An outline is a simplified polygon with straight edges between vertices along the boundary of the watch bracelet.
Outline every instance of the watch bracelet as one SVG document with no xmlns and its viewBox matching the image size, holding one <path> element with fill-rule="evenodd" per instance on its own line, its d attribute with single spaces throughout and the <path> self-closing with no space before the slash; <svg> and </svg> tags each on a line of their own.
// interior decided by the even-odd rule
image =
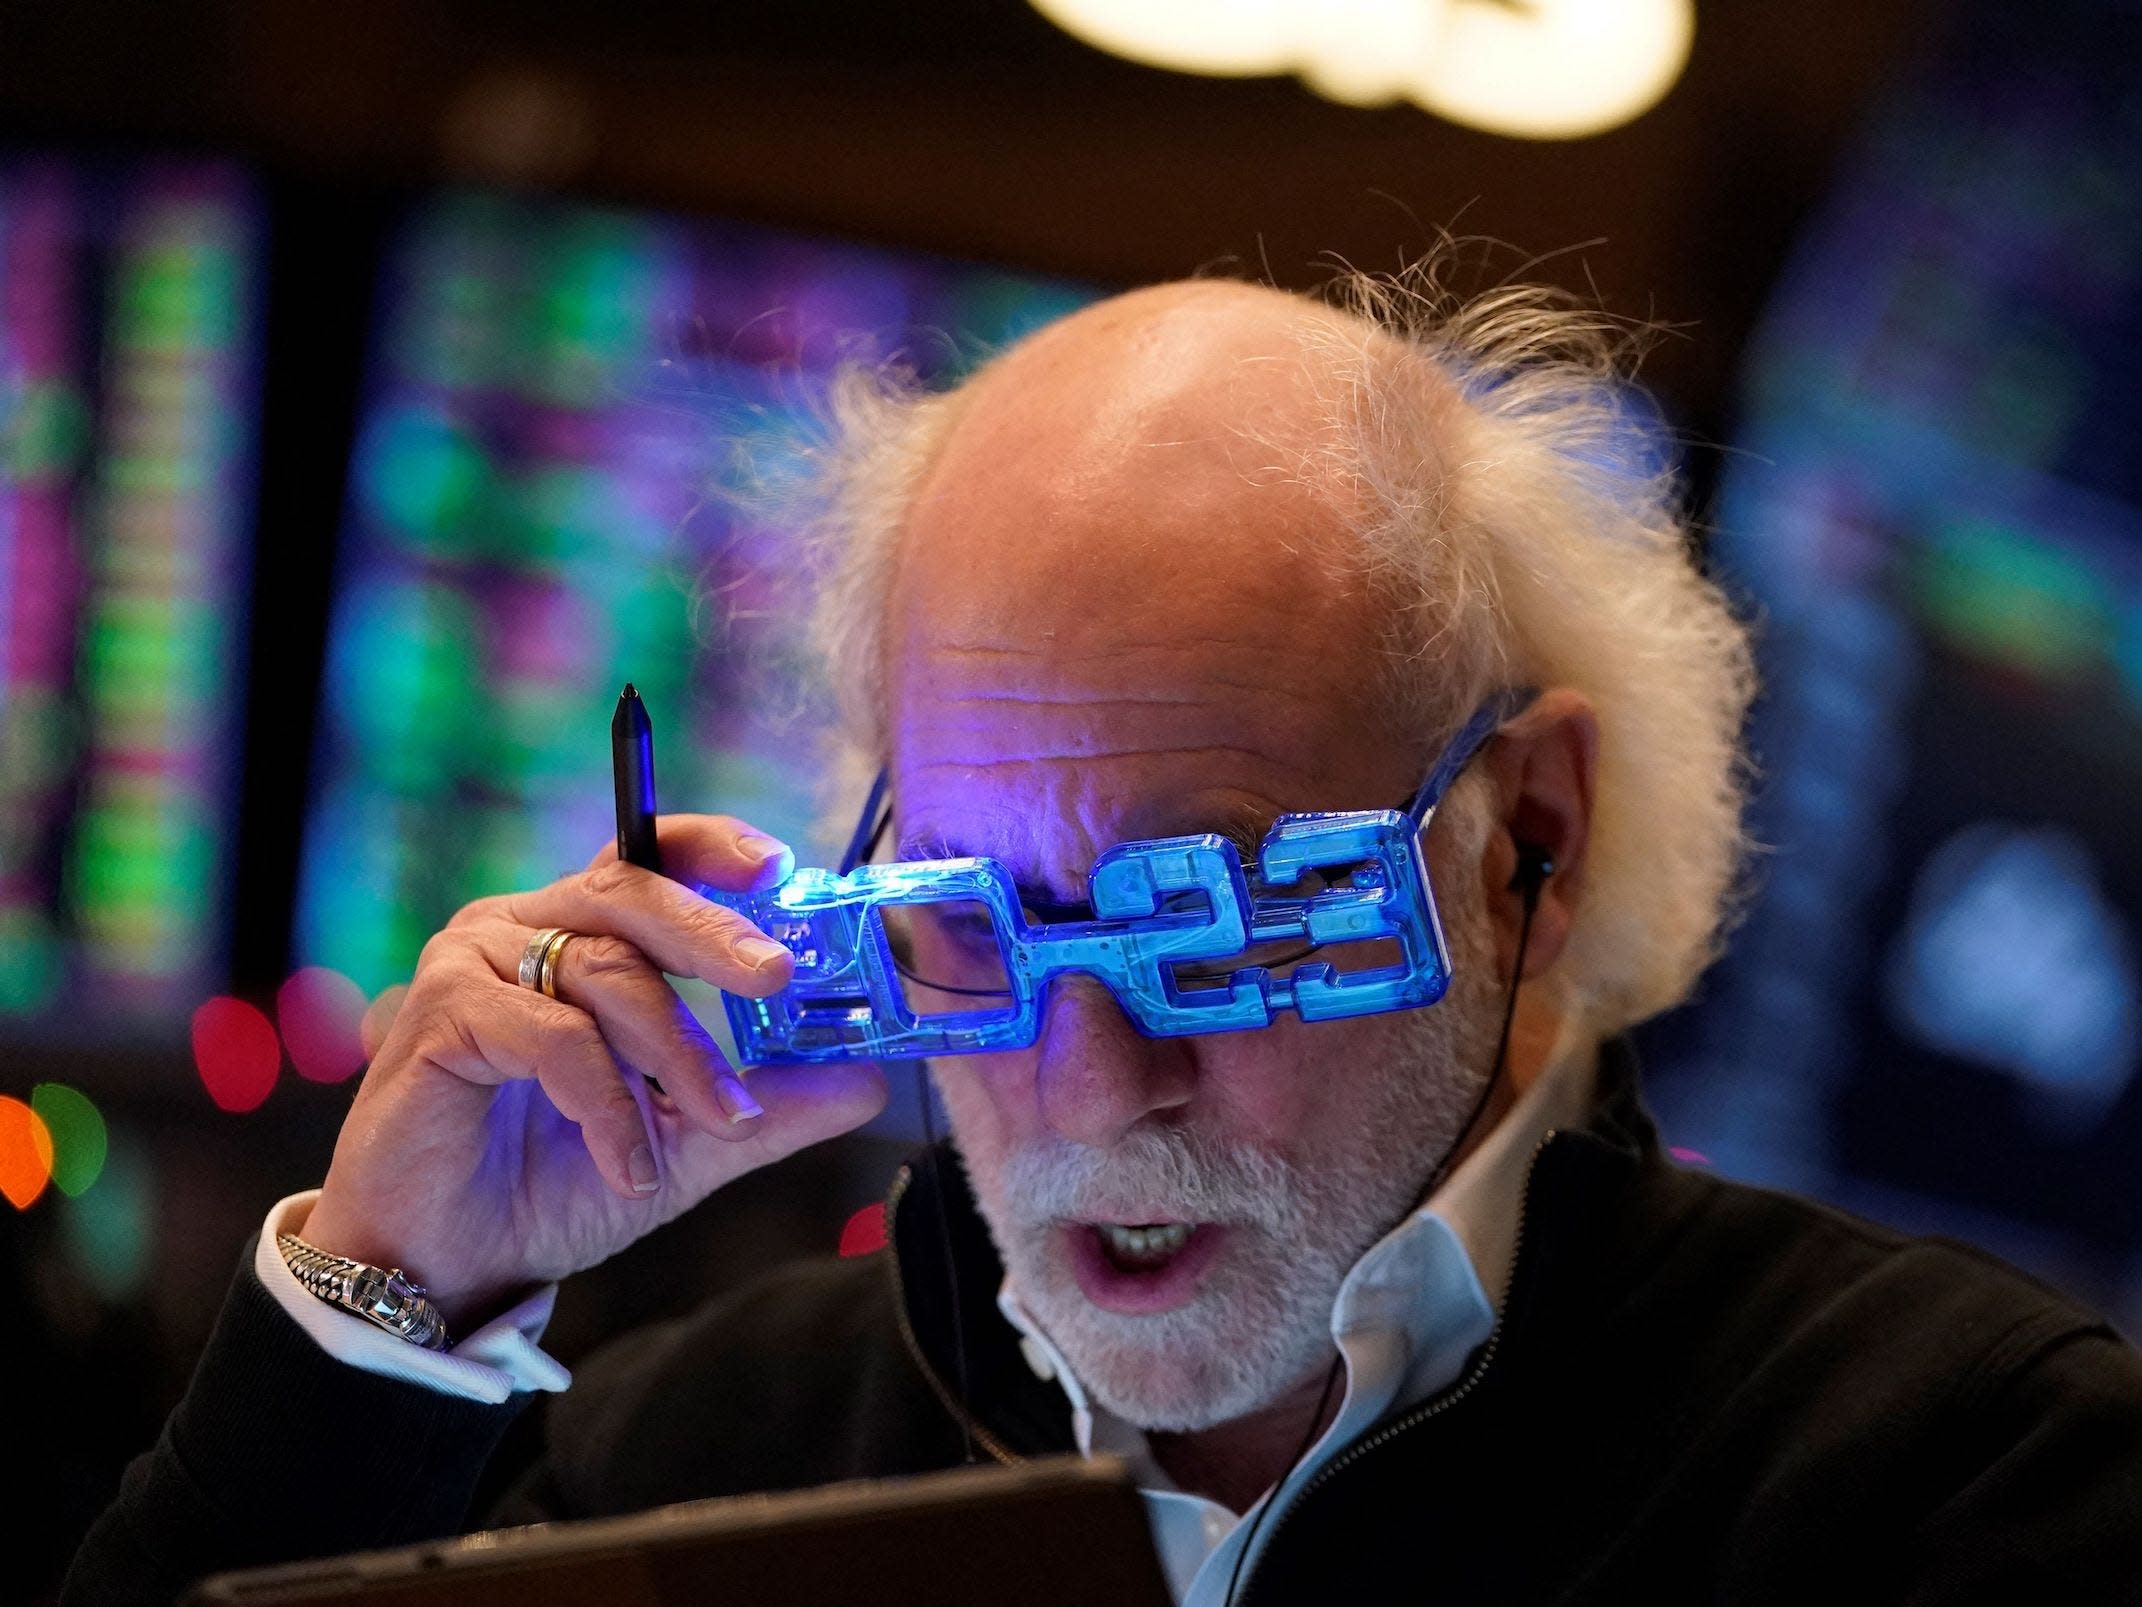
<svg viewBox="0 0 2142 1607">
<path fill-rule="evenodd" d="M 329 1253 L 290 1234 L 278 1234 L 277 1245 L 286 1265 L 302 1286 L 315 1297 L 366 1320 L 401 1339 L 427 1349 L 444 1351 L 451 1345 L 443 1315 L 428 1298 L 425 1289 L 396 1268 L 382 1268 Z"/>
</svg>

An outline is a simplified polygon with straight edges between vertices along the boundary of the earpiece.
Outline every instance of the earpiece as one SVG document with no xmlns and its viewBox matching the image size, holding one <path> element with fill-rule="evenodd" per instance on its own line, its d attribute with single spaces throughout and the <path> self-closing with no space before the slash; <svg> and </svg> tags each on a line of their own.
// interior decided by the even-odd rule
<svg viewBox="0 0 2142 1607">
<path fill-rule="evenodd" d="M 1521 842 L 1517 846 L 1517 865 L 1508 889 L 1525 895 L 1528 901 L 1537 897 L 1546 880 L 1554 875 L 1556 867 L 1550 855 L 1537 844 Z"/>
</svg>

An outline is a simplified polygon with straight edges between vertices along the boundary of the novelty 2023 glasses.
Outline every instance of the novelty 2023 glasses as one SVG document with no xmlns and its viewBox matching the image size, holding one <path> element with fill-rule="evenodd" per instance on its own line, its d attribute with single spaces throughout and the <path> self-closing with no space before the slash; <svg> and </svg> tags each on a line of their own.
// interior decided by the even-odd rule
<svg viewBox="0 0 2142 1607">
<path fill-rule="evenodd" d="M 1447 790 L 1490 737 L 1533 699 L 1530 690 L 1510 689 L 1489 697 L 1446 746 L 1406 808 L 1281 815 L 1264 835 L 1251 868 L 1227 838 L 1211 833 L 1118 843 L 1092 864 L 1086 912 L 1065 920 L 1031 919 L 1009 870 L 986 856 L 862 865 L 883 827 L 885 776 L 878 777 L 839 872 L 800 868 L 774 888 L 749 895 L 702 889 L 706 896 L 740 912 L 796 956 L 791 984 L 764 999 L 723 994 L 726 1011 L 744 1064 L 797 1064 L 990 1052 L 1028 1047 L 1038 1038 L 1047 988 L 1055 977 L 1079 972 L 1102 982 L 1140 1032 L 1153 1038 L 1264 1028 L 1284 1009 L 1312 1022 L 1428 1006 L 1441 998 L 1449 985 L 1448 956 L 1422 849 L 1422 835 Z M 1334 945 L 1368 945 L 1376 963 L 1344 971 L 1318 953 Z"/>
</svg>

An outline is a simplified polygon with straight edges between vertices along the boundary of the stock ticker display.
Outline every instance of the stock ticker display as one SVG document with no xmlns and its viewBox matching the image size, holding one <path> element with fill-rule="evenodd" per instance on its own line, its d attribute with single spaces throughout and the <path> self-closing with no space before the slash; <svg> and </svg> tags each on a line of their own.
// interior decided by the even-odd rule
<svg viewBox="0 0 2142 1607">
<path fill-rule="evenodd" d="M 786 581 L 797 565 L 791 538 L 760 496 L 811 441 L 827 376 L 844 357 L 897 356 L 927 379 L 940 379 L 1085 298 L 1074 288 L 974 267 L 660 217 L 461 194 L 420 208 L 386 264 L 375 355 L 354 455 L 299 896 L 297 958 L 352 978 L 370 995 L 408 977 L 425 938 L 469 898 L 542 883 L 581 866 L 614 832 L 607 726 L 620 683 L 635 681 L 653 715 L 662 808 L 733 813 L 800 845 L 808 840 L 818 804 L 816 731 L 797 689 L 800 627 Z"/>
<path fill-rule="evenodd" d="M 0 158 L 0 1037 L 44 1030 L 119 1036 L 180 1020 L 219 979 L 227 941 L 230 829 L 244 705 L 240 681 L 250 556 L 256 366 L 258 216 L 245 183 L 228 167 L 178 163 L 100 164 Z"/>
<path fill-rule="evenodd" d="M 2142 53 L 2110 49 L 2095 7 L 1985 8 L 1879 124 L 1784 277 L 1746 370 L 1746 422 L 1715 513 L 1717 567 L 1758 608 L 1767 692 L 1755 715 L 1760 896 L 1697 1008 L 1672 1027 L 1653 1090 L 1671 1135 L 1732 1173 L 1811 1189 L 1897 1225 L 1970 1237 L 2105 1304 L 2135 1332 L 2142 1321 L 2142 836 L 2142 240 Z"/>
</svg>

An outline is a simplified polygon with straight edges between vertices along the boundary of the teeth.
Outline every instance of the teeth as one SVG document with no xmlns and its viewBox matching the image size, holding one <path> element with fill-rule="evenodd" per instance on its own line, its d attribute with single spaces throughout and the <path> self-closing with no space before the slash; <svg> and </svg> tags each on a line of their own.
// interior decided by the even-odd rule
<svg viewBox="0 0 2142 1607">
<path fill-rule="evenodd" d="M 1096 1224 L 1105 1245 L 1113 1255 L 1125 1260 L 1154 1261 L 1165 1259 L 1180 1250 L 1192 1232 L 1191 1224 L 1177 1222 L 1159 1225 L 1131 1226 L 1108 1223 Z"/>
</svg>

